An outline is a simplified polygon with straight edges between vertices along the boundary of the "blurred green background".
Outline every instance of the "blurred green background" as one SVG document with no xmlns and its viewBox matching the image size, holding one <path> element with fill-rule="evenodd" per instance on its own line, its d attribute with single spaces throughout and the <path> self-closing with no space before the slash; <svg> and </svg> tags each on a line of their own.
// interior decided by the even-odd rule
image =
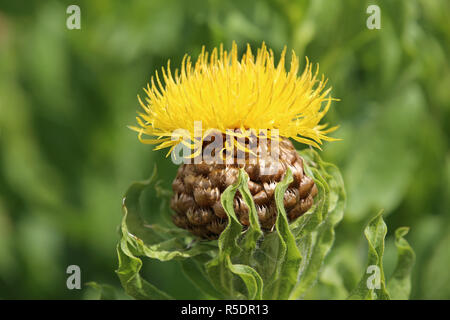
<svg viewBox="0 0 450 320">
<path fill-rule="evenodd" d="M 333 87 L 333 95 L 338 98 L 326 120 L 341 127 L 334 135 L 344 141 L 326 144 L 322 155 L 325 160 L 336 163 L 343 172 L 348 195 L 348 204 L 344 219 L 336 230 L 336 243 L 327 259 L 320 281 L 306 298 L 343 298 L 364 273 L 366 247 L 362 232 L 366 223 L 379 209 L 384 209 L 389 230 L 385 260 L 387 276 L 393 270 L 396 257 L 392 235 L 397 226 L 411 226 L 407 238 L 418 255 L 413 280 L 412 299 L 450 299 L 450 151 L 450 0 L 363 1 L 359 0 L 273 1 L 174 1 L 168 0 L 98 1 L 10 1 L 0 0 L 0 299 L 92 298 L 94 294 L 85 285 L 81 291 L 66 289 L 66 266 L 73 264 L 81 266 L 82 282 L 95 281 L 121 288 L 114 271 L 117 266 L 115 247 L 118 238 L 117 227 L 121 218 L 121 196 L 132 181 L 147 178 L 156 162 L 165 185 L 169 186 L 176 169 L 163 152 L 139 143 L 135 134 L 125 126 L 136 123 L 137 98 L 153 73 L 169 60 L 177 67 L 186 51 L 196 57 L 204 44 L 209 49 L 223 42 L 228 48 L 235 39 L 241 49 L 249 42 L 255 50 L 264 40 L 278 55 L 285 46 L 317 63 Z M 146 277 L 178 298 L 202 297 L 183 277 L 177 263 L 155 263 L 145 269 Z M 66 9 L 72 3 L 81 7 L 81 30 L 68 30 Z M 377 3 L 381 9 L 381 30 L 368 30 L 366 7 Z"/>
</svg>

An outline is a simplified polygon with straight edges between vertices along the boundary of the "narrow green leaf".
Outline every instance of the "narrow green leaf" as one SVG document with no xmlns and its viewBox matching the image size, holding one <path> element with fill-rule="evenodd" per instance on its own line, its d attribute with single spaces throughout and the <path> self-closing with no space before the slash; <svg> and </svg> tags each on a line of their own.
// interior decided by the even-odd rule
<svg viewBox="0 0 450 320">
<path fill-rule="evenodd" d="M 144 189 L 154 184 L 156 180 L 156 168 L 155 168 L 150 178 L 146 180 L 133 183 L 128 189 L 125 194 L 123 198 L 123 202 L 122 206 L 124 211 L 127 215 L 126 219 L 126 223 L 127 227 L 131 233 L 149 243 L 156 243 L 160 241 L 164 240 L 163 234 L 154 232 L 152 228 L 146 228 L 144 222 L 140 213 L 140 208 L 139 199 L 141 194 Z"/>
<path fill-rule="evenodd" d="M 293 290 L 290 297 L 292 299 L 297 299 L 303 296 L 310 287 L 312 287 L 317 280 L 324 261 L 333 244 L 335 236 L 334 228 L 342 219 L 344 211 L 346 197 L 342 177 L 338 169 L 333 165 L 321 162 L 321 166 L 327 169 L 327 180 L 322 179 L 319 170 L 313 169 L 315 182 L 320 191 L 316 199 L 324 203 L 320 207 L 324 219 L 316 229 L 309 232 L 299 243 L 299 247 L 302 254 L 303 258 L 300 270 L 300 278 Z M 327 197 L 328 201 L 322 199 Z"/>
<path fill-rule="evenodd" d="M 293 181 L 291 169 L 288 169 L 282 181 L 276 186 L 274 195 L 277 208 L 276 230 L 281 243 L 280 266 L 277 277 L 270 289 L 269 293 L 270 299 L 287 299 L 289 296 L 292 289 L 295 285 L 297 281 L 300 263 L 302 258 L 294 237 L 290 229 L 286 214 L 284 207 L 284 194 L 288 186 Z"/>
<path fill-rule="evenodd" d="M 243 250 L 241 257 L 246 264 L 250 263 L 250 258 L 255 249 L 257 245 L 257 241 L 263 234 L 259 222 L 259 220 L 253 198 L 249 190 L 248 185 L 248 175 L 242 168 L 240 171 L 241 183 L 240 181 L 239 191 L 244 201 L 247 205 L 249 209 L 249 219 L 250 225 L 246 231 L 243 238 L 240 243 L 241 247 Z"/>
<path fill-rule="evenodd" d="M 251 300 L 262 300 L 263 282 L 260 276 L 254 269 L 247 265 L 239 264 L 232 264 L 229 256 L 227 259 L 228 268 L 232 271 L 231 272 L 239 276 L 245 284 L 247 289 L 247 298 Z"/>
<path fill-rule="evenodd" d="M 222 194 L 221 199 L 221 203 L 228 217 L 228 224 L 220 236 L 218 241 L 219 249 L 219 254 L 213 259 L 206 264 L 207 274 L 218 291 L 222 292 L 229 297 L 236 297 L 236 289 L 234 285 L 234 277 L 229 268 L 228 260 L 230 256 L 238 255 L 242 251 L 237 242 L 242 232 L 242 226 L 239 222 L 235 214 L 233 206 L 235 194 L 241 183 L 241 173 L 235 183 L 227 188 Z"/>
<path fill-rule="evenodd" d="M 387 232 L 387 228 L 382 216 L 382 212 L 381 212 L 371 220 L 365 230 L 364 233 L 368 243 L 368 260 L 367 267 L 362 278 L 357 286 L 350 295 L 349 299 L 380 300 L 384 300 L 391 299 L 386 289 L 385 278 L 383 268 L 384 240 Z"/>
<path fill-rule="evenodd" d="M 226 227 L 219 237 L 219 245 L 220 255 L 224 261 L 226 260 L 225 255 L 238 254 L 241 250 L 237 242 L 242 232 L 242 226 L 238 220 L 235 214 L 233 204 L 234 206 L 234 198 L 235 194 L 241 183 L 242 177 L 241 172 L 236 182 L 236 183 L 228 187 L 223 193 L 221 197 L 221 203 L 224 209 L 227 214 L 228 219 L 228 223 Z"/>
<path fill-rule="evenodd" d="M 403 237 L 409 232 L 409 228 L 405 227 L 401 227 L 396 230 L 395 235 L 395 244 L 397 248 L 397 254 L 398 258 L 396 266 L 392 276 L 389 280 L 388 285 L 388 290 L 390 295 L 392 299 L 403 300 L 408 299 L 410 294 L 411 288 L 411 275 L 412 271 L 415 261 L 415 254 L 408 242 Z"/>
<path fill-rule="evenodd" d="M 147 299 L 163 300 L 172 299 L 171 296 L 155 287 L 140 276 L 139 272 L 142 267 L 142 261 L 134 256 L 128 249 L 126 243 L 122 240 L 117 247 L 117 251 L 119 262 L 119 266 L 116 272 L 125 291 L 128 294 L 136 299 L 149 300 Z"/>
<path fill-rule="evenodd" d="M 127 220 L 128 212 L 125 207 L 122 225 L 122 238 L 124 245 L 132 248 L 132 252 L 137 256 L 144 256 L 162 261 L 166 261 L 178 258 L 183 259 L 207 252 L 216 248 L 217 247 L 213 243 L 197 241 L 192 244 L 188 245 L 187 240 L 190 240 L 190 238 L 187 239 L 178 237 L 173 237 L 155 244 L 148 245 L 144 241 L 133 234 L 129 233 Z M 147 230 L 151 228 L 144 229 L 142 229 L 147 235 Z M 163 236 L 171 236 L 167 234 Z"/>
<path fill-rule="evenodd" d="M 133 183 L 127 191 L 124 198 L 123 205 L 123 217 L 121 225 L 121 239 L 117 248 L 119 263 L 117 273 L 124 289 L 131 296 L 137 299 L 167 299 L 171 296 L 160 290 L 141 277 L 139 273 L 142 267 L 143 262 L 139 257 L 145 257 L 162 261 L 168 261 L 174 259 L 183 259 L 190 258 L 211 251 L 218 250 L 214 242 L 204 242 L 196 241 L 192 242 L 192 237 L 183 230 L 177 229 L 166 228 L 156 225 L 147 224 L 142 218 L 139 201 L 141 193 L 144 189 L 154 185 L 156 178 L 156 168 L 149 180 Z"/>
</svg>

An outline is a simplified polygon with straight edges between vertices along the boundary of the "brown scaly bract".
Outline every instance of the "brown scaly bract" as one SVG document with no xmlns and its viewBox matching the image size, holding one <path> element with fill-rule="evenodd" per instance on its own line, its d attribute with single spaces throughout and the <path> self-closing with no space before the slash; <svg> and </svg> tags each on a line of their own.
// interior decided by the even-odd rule
<svg viewBox="0 0 450 320">
<path fill-rule="evenodd" d="M 277 211 L 274 198 L 274 191 L 276 186 L 283 178 L 288 167 L 292 170 L 293 180 L 284 194 L 284 205 L 289 220 L 293 221 L 306 212 L 313 204 L 313 199 L 317 192 L 317 188 L 311 178 L 305 175 L 302 159 L 297 152 L 289 139 L 281 139 L 279 145 L 280 152 L 279 157 L 279 164 L 273 174 L 267 175 L 260 175 L 261 165 L 273 165 L 268 161 L 258 159 L 257 165 L 248 164 L 243 165 L 233 164 L 228 165 L 220 164 L 207 164 L 203 162 L 198 164 L 184 164 L 179 167 L 177 175 L 172 185 L 174 193 L 171 202 L 171 208 L 176 212 L 172 217 L 173 221 L 178 227 L 183 228 L 202 238 L 209 239 L 217 239 L 227 224 L 227 216 L 220 202 L 221 195 L 226 188 L 235 182 L 238 177 L 240 167 L 244 168 L 249 177 L 248 185 L 254 201 L 262 230 L 269 231 L 273 229 L 276 219 Z M 249 209 L 238 190 L 234 199 L 234 208 L 237 218 L 244 227 L 249 225 Z"/>
</svg>

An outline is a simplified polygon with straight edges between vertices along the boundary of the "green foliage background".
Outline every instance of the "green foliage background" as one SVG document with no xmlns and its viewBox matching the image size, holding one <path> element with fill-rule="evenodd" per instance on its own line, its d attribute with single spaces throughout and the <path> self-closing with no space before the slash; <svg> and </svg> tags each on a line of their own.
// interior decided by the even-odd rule
<svg viewBox="0 0 450 320">
<path fill-rule="evenodd" d="M 209 49 L 222 42 L 228 47 L 234 39 L 242 49 L 247 42 L 255 48 L 265 41 L 278 55 L 285 46 L 319 64 L 340 101 L 334 104 L 326 121 L 342 126 L 334 135 L 344 141 L 326 144 L 321 155 L 324 160 L 337 164 L 343 173 L 348 200 L 344 218 L 336 230 L 336 242 L 327 259 L 319 282 L 306 298 L 345 298 L 363 274 L 367 257 L 367 244 L 363 235 L 364 226 L 380 209 L 384 209 L 388 233 L 385 255 L 385 275 L 391 275 L 396 264 L 395 229 L 403 225 L 411 228 L 407 238 L 417 255 L 412 284 L 412 299 L 450 299 L 450 156 L 449 147 L 450 125 L 450 2 L 446 0 L 361 1 L 357 0 L 276 1 L 158 0 L 106 1 L 12 1 L 0 0 L 0 298 L 94 298 L 94 293 L 87 287 L 71 291 L 66 288 L 66 266 L 73 264 L 81 266 L 83 283 L 94 281 L 120 287 L 115 271 L 117 264 L 115 249 L 121 217 L 121 196 L 132 181 L 148 178 L 156 162 L 164 186 L 168 187 L 175 174 L 175 166 L 159 152 L 139 143 L 135 134 L 125 126 L 133 123 L 138 104 L 136 97 L 153 73 L 171 59 L 173 66 L 178 65 L 186 51 L 196 57 L 203 44 Z M 157 286 L 175 293 L 176 298 L 202 297 L 182 275 L 178 263 L 153 263 L 145 269 L 146 276 Z M 66 8 L 70 3 L 81 6 L 81 30 L 66 30 Z M 366 9 L 372 3 L 381 7 L 381 30 L 368 30 Z M 148 193 L 144 204 L 150 216 L 156 196 Z"/>
</svg>

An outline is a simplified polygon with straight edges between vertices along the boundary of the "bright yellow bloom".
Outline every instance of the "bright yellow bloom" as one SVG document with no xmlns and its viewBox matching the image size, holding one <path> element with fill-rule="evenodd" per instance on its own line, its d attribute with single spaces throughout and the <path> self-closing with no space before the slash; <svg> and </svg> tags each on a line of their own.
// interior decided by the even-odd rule
<svg viewBox="0 0 450 320">
<path fill-rule="evenodd" d="M 241 129 L 241 132 L 253 132 L 260 129 L 278 129 L 280 137 L 291 138 L 302 143 L 319 147 L 323 140 L 337 140 L 326 135 L 338 127 L 327 128 L 327 124 L 319 124 L 334 99 L 329 95 L 331 88 L 325 89 L 326 83 L 323 76 L 318 80 L 318 66 L 313 74 L 311 64 L 306 58 L 306 65 L 302 74 L 298 76 L 299 64 L 298 59 L 293 51 L 289 72 L 285 68 L 285 48 L 278 63 L 275 67 L 273 51 L 267 49 L 264 42 L 254 57 L 248 44 L 247 51 L 239 62 L 236 43 L 233 43 L 231 52 L 224 51 L 222 44 L 219 49 L 215 48 L 210 55 L 203 49 L 195 64 L 192 64 L 189 56 L 185 54 L 179 73 L 178 69 L 172 74 L 169 60 L 167 70 L 162 69 L 163 85 L 160 78 L 156 72 L 156 83 L 153 77 L 145 90 L 146 94 L 145 103 L 138 97 L 144 112 L 140 112 L 137 118 L 139 127 L 130 127 L 139 133 L 140 142 L 159 145 L 154 149 L 170 148 L 168 155 L 177 144 L 181 142 L 182 136 L 174 139 L 172 133 L 178 129 L 185 129 L 194 140 L 194 121 L 202 121 L 202 136 L 212 128 L 226 134 L 226 129 Z M 144 139 L 143 135 L 155 137 L 151 139 Z"/>
</svg>

